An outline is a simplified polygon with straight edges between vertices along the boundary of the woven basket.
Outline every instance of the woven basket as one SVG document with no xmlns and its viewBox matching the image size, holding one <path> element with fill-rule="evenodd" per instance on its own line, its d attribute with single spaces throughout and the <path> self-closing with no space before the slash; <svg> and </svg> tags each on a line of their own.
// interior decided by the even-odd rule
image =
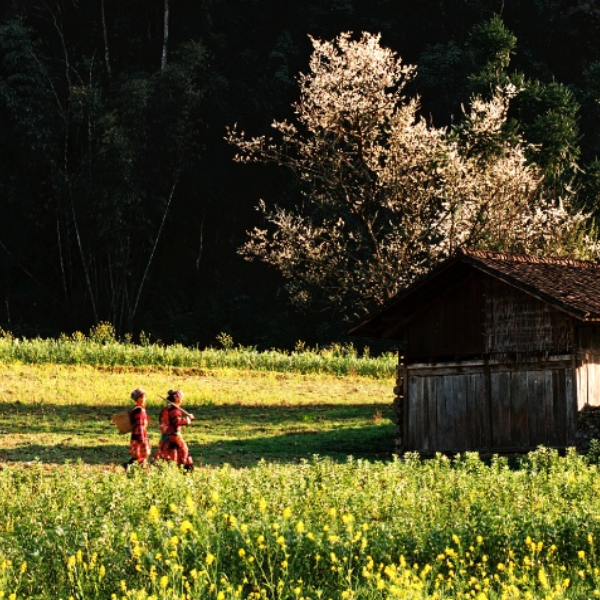
<svg viewBox="0 0 600 600">
<path fill-rule="evenodd" d="M 111 419 L 115 424 L 120 434 L 124 434 L 128 433 L 132 431 L 132 427 L 130 415 L 130 410 L 127 410 L 113 415 L 112 414 Z"/>
</svg>

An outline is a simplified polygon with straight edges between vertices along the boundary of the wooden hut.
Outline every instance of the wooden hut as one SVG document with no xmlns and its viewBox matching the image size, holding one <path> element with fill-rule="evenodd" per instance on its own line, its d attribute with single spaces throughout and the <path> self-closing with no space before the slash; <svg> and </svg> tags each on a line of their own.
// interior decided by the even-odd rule
<svg viewBox="0 0 600 600">
<path fill-rule="evenodd" d="M 354 335 L 402 340 L 394 405 L 397 434 L 396 446 L 399 452 L 416 451 L 424 454 L 472 451 L 500 453 L 524 452 L 542 445 L 558 448 L 577 445 L 579 415 L 584 408 L 600 406 L 600 265 L 590 262 L 475 251 L 461 251 L 400 293 L 381 311 L 364 319 L 349 331 Z"/>
</svg>

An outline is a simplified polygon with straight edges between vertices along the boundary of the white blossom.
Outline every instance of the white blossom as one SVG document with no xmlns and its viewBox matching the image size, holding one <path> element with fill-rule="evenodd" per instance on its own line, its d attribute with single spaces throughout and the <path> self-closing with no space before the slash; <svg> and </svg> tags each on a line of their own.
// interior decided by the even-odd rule
<svg viewBox="0 0 600 600">
<path fill-rule="evenodd" d="M 365 33 L 356 41 L 346 32 L 331 42 L 312 39 L 314 49 L 307 73 L 299 76 L 300 99 L 294 106 L 295 120 L 272 123 L 275 137 L 249 137 L 233 128 L 228 131 L 228 140 L 237 147 L 239 162 L 273 162 L 290 169 L 303 185 L 304 202 L 294 210 L 268 207 L 263 201 L 259 207 L 269 225 L 267 229 L 254 229 L 240 252 L 249 259 L 259 258 L 282 271 L 295 301 L 336 306 L 350 317 L 384 302 L 419 275 L 463 246 L 540 254 L 598 253 L 596 244 L 584 231 L 586 216 L 571 209 L 572 199 L 547 197 L 541 170 L 525 158 L 528 148 L 521 138 L 509 142 L 501 136 L 511 98 L 518 92 L 512 87 L 497 90 L 489 102 L 475 96 L 466 110 L 460 131 L 432 127 L 419 114 L 419 98 L 406 96 L 405 89 L 415 73 L 415 67 L 405 64 L 390 50 L 380 45 L 380 36 Z"/>
</svg>

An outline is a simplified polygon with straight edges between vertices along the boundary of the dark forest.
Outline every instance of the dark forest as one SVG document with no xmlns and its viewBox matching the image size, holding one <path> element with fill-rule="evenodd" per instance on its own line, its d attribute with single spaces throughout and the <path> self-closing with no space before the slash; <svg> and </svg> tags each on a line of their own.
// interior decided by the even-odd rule
<svg viewBox="0 0 600 600">
<path fill-rule="evenodd" d="M 302 2 L 267 0 L 2 0 L 0 7 L 0 328 L 22 336 L 49 336 L 87 330 L 100 322 L 111 322 L 119 333 L 145 334 L 168 343 L 211 345 L 222 332 L 241 345 L 292 347 L 299 340 L 315 345 L 343 340 L 348 323 L 334 312 L 300 311 L 289 301 L 280 274 L 260 263 L 245 261 L 237 252 L 250 229 L 262 224 L 255 208 L 261 197 L 283 205 L 299 201 L 296 181 L 277 167 L 234 164 L 235 150 L 225 142 L 226 127 L 235 124 L 256 135 L 267 132 L 273 119 L 287 118 L 297 97 L 297 74 L 306 70 L 311 50 L 310 36 L 329 40 L 345 31 L 382 33 L 381 43 L 418 68 L 413 92 L 420 95 L 423 115 L 436 126 L 453 124 L 470 95 L 481 85 L 485 54 L 509 32 L 517 40 L 504 75 L 523 80 L 525 92 L 517 99 L 514 118 L 527 140 L 540 145 L 548 171 L 561 164 L 592 219 L 599 209 L 600 165 L 600 2 L 573 0 L 421 0 L 306 0 Z M 482 37 L 481 26 L 495 19 L 503 25 Z"/>
</svg>

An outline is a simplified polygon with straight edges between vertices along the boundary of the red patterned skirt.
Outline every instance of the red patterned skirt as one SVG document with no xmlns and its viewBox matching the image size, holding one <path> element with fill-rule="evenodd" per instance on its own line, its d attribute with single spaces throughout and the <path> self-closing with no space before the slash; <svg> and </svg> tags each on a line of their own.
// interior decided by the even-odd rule
<svg viewBox="0 0 600 600">
<path fill-rule="evenodd" d="M 139 462 L 143 462 L 147 460 L 151 455 L 151 447 L 148 441 L 141 441 L 131 440 L 129 447 L 129 454 L 135 459 Z"/>
<path fill-rule="evenodd" d="M 192 465 L 193 461 L 187 444 L 181 435 L 167 434 L 163 434 L 160 439 L 158 450 L 156 456 L 157 459 L 162 459 L 175 462 L 180 465 Z"/>
</svg>

